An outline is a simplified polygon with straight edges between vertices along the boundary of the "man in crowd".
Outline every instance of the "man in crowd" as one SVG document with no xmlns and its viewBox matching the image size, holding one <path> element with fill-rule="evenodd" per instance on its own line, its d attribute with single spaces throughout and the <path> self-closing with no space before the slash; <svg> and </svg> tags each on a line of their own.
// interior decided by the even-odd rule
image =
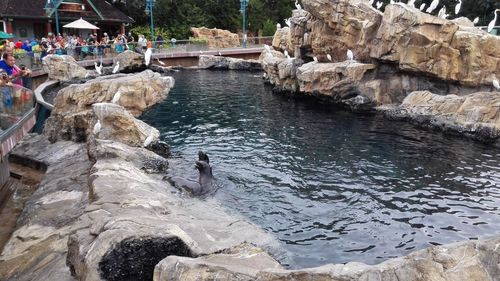
<svg viewBox="0 0 500 281">
<path fill-rule="evenodd" d="M 18 85 L 23 86 L 23 77 L 28 77 L 31 73 L 31 71 L 23 66 L 21 68 L 16 65 L 15 63 L 15 59 L 12 53 L 4 53 L 2 57 L 3 61 L 0 61 L 0 69 L 4 70 L 7 74 L 8 76 L 8 80 L 13 82 L 13 83 Z"/>
</svg>

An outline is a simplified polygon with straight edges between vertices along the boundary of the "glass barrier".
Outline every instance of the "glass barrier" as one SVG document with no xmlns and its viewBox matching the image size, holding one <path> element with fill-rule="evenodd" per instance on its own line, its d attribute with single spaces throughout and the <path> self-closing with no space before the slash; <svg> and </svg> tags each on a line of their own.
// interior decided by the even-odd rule
<svg viewBox="0 0 500 281">
<path fill-rule="evenodd" d="M 0 104 L 0 135 L 5 131 L 22 119 L 25 115 L 33 109 L 35 103 L 35 99 L 34 95 L 32 91 L 16 84 L 11 84 L 13 85 L 0 86 L 1 103 Z"/>
</svg>

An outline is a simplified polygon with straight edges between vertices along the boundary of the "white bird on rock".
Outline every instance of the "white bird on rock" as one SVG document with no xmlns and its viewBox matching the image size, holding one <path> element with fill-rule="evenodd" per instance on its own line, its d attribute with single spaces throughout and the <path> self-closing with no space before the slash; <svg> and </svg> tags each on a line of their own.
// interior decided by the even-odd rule
<svg viewBox="0 0 500 281">
<path fill-rule="evenodd" d="M 494 12 L 495 16 L 494 14 L 494 19 L 488 24 L 488 28 L 487 30 L 489 34 L 493 29 L 495 25 L 497 18 L 497 12 L 500 11 L 500 9 L 496 9 Z"/>
<path fill-rule="evenodd" d="M 101 75 L 102 75 L 102 63 L 101 66 L 98 66 L 97 63 L 98 62 L 94 62 L 95 69 L 98 74 Z"/>
<path fill-rule="evenodd" d="M 332 61 L 332 58 L 330 54 L 327 54 L 327 59 L 330 61 Z"/>
<path fill-rule="evenodd" d="M 369 0 L 369 3 L 372 7 L 374 3 L 374 0 Z"/>
<path fill-rule="evenodd" d="M 479 17 L 476 17 L 473 21 L 473 22 L 475 25 L 478 24 L 479 20 Z"/>
<path fill-rule="evenodd" d="M 159 58 L 156 58 L 158 63 L 162 65 L 163 66 L 165 66 L 165 63 L 159 60 Z"/>
<path fill-rule="evenodd" d="M 152 134 L 150 134 L 145 140 L 143 144 L 143 147 L 146 147 L 150 145 L 154 139 L 154 135 Z"/>
<path fill-rule="evenodd" d="M 113 69 L 112 73 L 115 74 L 118 72 L 119 72 L 119 66 L 120 68 L 119 63 L 119 61 L 117 61 L 116 64 Z"/>
<path fill-rule="evenodd" d="M 101 124 L 99 119 L 95 125 L 94 124 L 93 133 L 94 135 L 98 135 L 101 129 Z"/>
<path fill-rule="evenodd" d="M 438 13 L 438 17 L 444 19 L 446 19 L 449 15 L 450 14 L 446 14 L 446 6 L 443 6 Z"/>
<path fill-rule="evenodd" d="M 426 4 L 424 3 L 422 3 L 419 9 L 421 11 L 423 11 L 425 8 Z"/>
<path fill-rule="evenodd" d="M 455 15 L 458 15 L 460 11 L 462 2 L 461 0 L 457 0 L 460 2 L 455 6 Z"/>
<path fill-rule="evenodd" d="M 377 2 L 376 4 L 376 8 L 380 10 L 381 6 L 382 8 L 383 2 Z"/>
<path fill-rule="evenodd" d="M 276 23 L 278 24 L 276 25 L 278 30 L 281 29 L 281 24 L 280 23 Z"/>
<path fill-rule="evenodd" d="M 301 5 L 298 3 L 298 0 L 295 2 L 295 6 L 297 10 L 301 11 L 302 9 Z"/>
<path fill-rule="evenodd" d="M 291 18 L 289 18 L 285 20 L 285 24 L 289 27 L 291 26 Z"/>
<path fill-rule="evenodd" d="M 431 13 L 436 9 L 439 4 L 439 0 L 433 0 L 433 1 L 430 5 L 426 11 L 427 13 Z"/>
<path fill-rule="evenodd" d="M 494 79 L 493 80 L 492 82 L 494 87 L 497 91 L 500 91 L 500 84 L 498 80 Z"/>
<path fill-rule="evenodd" d="M 350 61 L 354 60 L 354 56 L 353 52 L 349 49 L 348 48 L 347 55 L 347 59 Z"/>
<path fill-rule="evenodd" d="M 313 58 L 314 62 L 318 63 L 318 58 L 315 56 L 313 56 Z"/>
<path fill-rule="evenodd" d="M 117 91 L 113 97 L 112 99 L 112 103 L 117 104 L 121 97 L 121 92 L 119 91 Z"/>
<path fill-rule="evenodd" d="M 410 1 L 406 4 L 409 6 L 413 8 L 415 8 L 415 0 L 408 0 Z"/>
<path fill-rule="evenodd" d="M 145 53 L 145 58 L 144 56 L 146 66 L 148 66 L 150 63 L 151 62 L 152 50 L 151 48 L 148 48 Z"/>
<path fill-rule="evenodd" d="M 284 54 L 287 59 L 291 59 L 291 57 L 286 49 L 284 52 Z"/>
</svg>

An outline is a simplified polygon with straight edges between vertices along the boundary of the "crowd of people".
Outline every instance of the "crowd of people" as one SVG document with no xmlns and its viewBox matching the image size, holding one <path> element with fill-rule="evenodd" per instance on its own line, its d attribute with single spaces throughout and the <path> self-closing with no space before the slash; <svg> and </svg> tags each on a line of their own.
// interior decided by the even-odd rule
<svg viewBox="0 0 500 281">
<path fill-rule="evenodd" d="M 127 50 L 134 50 L 139 52 L 143 52 L 149 47 L 151 47 L 151 41 L 146 38 L 143 35 L 139 35 L 137 42 L 130 32 L 126 35 L 121 33 L 111 37 L 105 32 L 100 36 L 96 33 L 89 33 L 86 37 L 74 35 L 62 34 L 55 35 L 51 34 L 40 39 L 11 41 L 7 40 L 0 44 L 0 53 L 11 52 L 17 54 L 21 52 L 32 57 L 34 65 L 41 64 L 41 59 L 49 54 L 68 55 L 73 56 L 76 60 L 90 59 L 94 59 L 112 54 L 117 54 Z"/>
</svg>

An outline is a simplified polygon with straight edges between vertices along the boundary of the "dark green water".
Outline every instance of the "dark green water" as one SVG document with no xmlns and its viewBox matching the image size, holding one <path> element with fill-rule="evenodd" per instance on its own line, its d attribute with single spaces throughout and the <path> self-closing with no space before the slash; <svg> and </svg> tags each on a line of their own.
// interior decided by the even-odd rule
<svg viewBox="0 0 500 281">
<path fill-rule="evenodd" d="M 214 197 L 227 207 L 247 217 L 271 232 L 282 242 L 286 254 L 281 261 L 295 268 L 317 266 L 325 264 L 358 261 L 372 264 L 430 246 L 496 234 L 500 232 L 500 149 L 458 138 L 420 130 L 405 123 L 393 122 L 374 116 L 363 116 L 306 101 L 298 101 L 271 93 L 271 88 L 264 86 L 259 73 L 184 71 L 174 75 L 177 83 L 166 101 L 145 114 L 142 119 L 159 129 L 162 136 L 179 158 L 180 166 L 171 172 L 195 179 L 194 161 L 200 148 L 209 153 L 214 173 L 221 187 Z"/>
</svg>

